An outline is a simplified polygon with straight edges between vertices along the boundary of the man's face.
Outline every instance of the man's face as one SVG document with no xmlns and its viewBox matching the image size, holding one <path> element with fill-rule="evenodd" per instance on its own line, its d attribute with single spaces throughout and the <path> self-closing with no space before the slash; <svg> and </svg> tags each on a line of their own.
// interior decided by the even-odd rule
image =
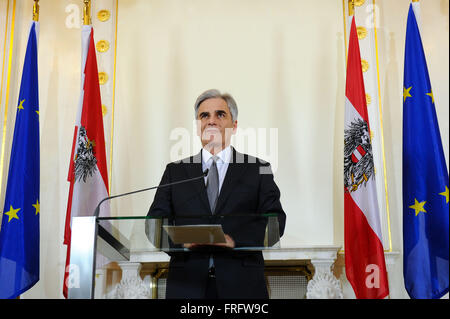
<svg viewBox="0 0 450 319">
<path fill-rule="evenodd" d="M 202 102 L 199 106 L 197 117 L 197 130 L 198 134 L 201 138 L 202 146 L 206 146 L 211 149 L 214 148 L 217 152 L 216 153 L 230 144 L 231 135 L 236 133 L 237 121 L 233 122 L 230 110 L 225 100 L 221 98 L 211 98 Z"/>
</svg>

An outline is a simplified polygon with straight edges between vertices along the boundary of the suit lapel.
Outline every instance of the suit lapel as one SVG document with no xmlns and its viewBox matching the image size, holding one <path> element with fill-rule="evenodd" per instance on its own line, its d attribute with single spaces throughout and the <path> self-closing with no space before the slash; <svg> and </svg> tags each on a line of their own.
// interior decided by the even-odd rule
<svg viewBox="0 0 450 319">
<path fill-rule="evenodd" d="M 202 152 L 200 151 L 199 153 L 189 158 L 191 162 L 184 165 L 188 176 L 188 178 L 194 178 L 199 176 L 203 173 L 202 168 Z M 211 215 L 211 210 L 207 196 L 205 182 L 204 184 L 204 179 L 198 179 L 200 180 L 193 181 L 196 191 L 200 196 L 201 200 L 208 211 Z"/>
<path fill-rule="evenodd" d="M 241 163 L 244 156 L 243 154 L 239 153 L 232 147 L 232 157 L 227 170 L 219 195 L 215 210 L 215 212 L 219 213 L 223 205 L 226 203 L 227 199 L 232 191 L 236 186 L 239 180 L 243 175 L 244 171 L 246 170 L 247 166 Z"/>
</svg>

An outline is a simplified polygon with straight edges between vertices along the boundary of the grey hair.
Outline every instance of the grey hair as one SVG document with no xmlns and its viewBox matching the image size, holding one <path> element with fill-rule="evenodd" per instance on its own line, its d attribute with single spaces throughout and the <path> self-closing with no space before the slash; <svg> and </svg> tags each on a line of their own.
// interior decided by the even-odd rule
<svg viewBox="0 0 450 319">
<path fill-rule="evenodd" d="M 222 94 L 219 90 L 215 89 L 211 89 L 202 93 L 196 100 L 194 110 L 195 108 L 195 117 L 197 120 L 198 114 L 198 110 L 201 103 L 206 100 L 212 98 L 220 98 L 224 100 L 229 108 L 232 118 L 233 123 L 237 120 L 238 114 L 238 109 L 236 103 L 234 99 L 230 94 L 226 93 Z"/>
</svg>

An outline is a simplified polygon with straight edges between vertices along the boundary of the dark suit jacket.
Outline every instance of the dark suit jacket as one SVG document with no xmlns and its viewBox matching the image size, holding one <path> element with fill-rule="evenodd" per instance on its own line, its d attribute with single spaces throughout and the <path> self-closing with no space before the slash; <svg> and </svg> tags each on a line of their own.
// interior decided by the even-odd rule
<svg viewBox="0 0 450 319">
<path fill-rule="evenodd" d="M 263 246 L 267 219 L 255 217 L 255 214 L 274 213 L 278 215 L 280 237 L 284 231 L 286 217 L 280 202 L 280 192 L 274 181 L 269 163 L 262 161 L 257 158 L 240 153 L 232 147 L 232 160 L 229 164 L 216 206 L 215 215 L 211 212 L 203 179 L 158 189 L 148 215 L 176 217 L 175 224 L 203 224 L 208 223 L 221 224 L 224 232 L 232 237 L 237 247 L 254 246 Z M 219 298 L 267 298 L 268 294 L 264 276 L 264 261 L 261 251 L 233 251 L 225 249 L 214 249 L 210 251 L 194 251 L 179 253 L 171 253 L 166 292 L 166 298 L 204 298 L 206 286 L 210 254 L 214 259 L 217 288 Z M 202 175 L 201 152 L 196 155 L 178 162 L 168 163 L 160 184 L 165 184 Z M 183 218 L 183 216 L 201 216 L 197 219 Z"/>
</svg>

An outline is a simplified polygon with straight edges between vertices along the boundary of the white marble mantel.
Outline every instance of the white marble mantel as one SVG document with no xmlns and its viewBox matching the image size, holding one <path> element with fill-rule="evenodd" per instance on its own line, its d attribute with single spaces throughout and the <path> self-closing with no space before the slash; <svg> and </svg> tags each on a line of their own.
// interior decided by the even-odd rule
<svg viewBox="0 0 450 319">
<path fill-rule="evenodd" d="M 338 251 L 341 249 L 341 246 L 321 246 L 318 245 L 314 246 L 303 246 L 288 248 L 282 248 L 270 250 L 263 251 L 263 255 L 265 260 L 314 260 L 318 259 L 323 260 L 330 260 L 328 259 L 336 260 Z"/>
<path fill-rule="evenodd" d="M 263 251 L 263 255 L 266 262 L 303 262 L 308 264 L 310 269 L 314 274 L 313 278 L 308 282 L 306 298 L 311 299 L 317 299 L 321 298 L 330 299 L 343 299 L 342 285 L 333 273 L 333 266 L 337 258 L 341 246 L 329 245 L 327 246 L 306 246 L 287 248 L 281 248 Z M 150 294 L 148 285 L 144 284 L 139 274 L 142 264 L 155 263 L 164 263 L 169 262 L 169 256 L 163 252 L 141 251 L 130 251 L 130 261 L 122 262 L 118 263 L 122 270 L 122 280 L 106 298 L 150 298 Z"/>
<path fill-rule="evenodd" d="M 288 248 L 284 248 L 272 249 L 263 251 L 263 256 L 266 261 L 281 260 L 313 260 L 317 259 L 324 260 L 330 260 L 328 259 L 336 260 L 338 251 L 341 249 L 341 246 L 328 245 L 330 246 L 313 245 L 315 246 L 303 246 Z M 130 256 L 130 262 L 139 263 L 156 263 L 169 262 L 170 258 L 165 252 L 139 251 L 131 251 Z"/>
</svg>

